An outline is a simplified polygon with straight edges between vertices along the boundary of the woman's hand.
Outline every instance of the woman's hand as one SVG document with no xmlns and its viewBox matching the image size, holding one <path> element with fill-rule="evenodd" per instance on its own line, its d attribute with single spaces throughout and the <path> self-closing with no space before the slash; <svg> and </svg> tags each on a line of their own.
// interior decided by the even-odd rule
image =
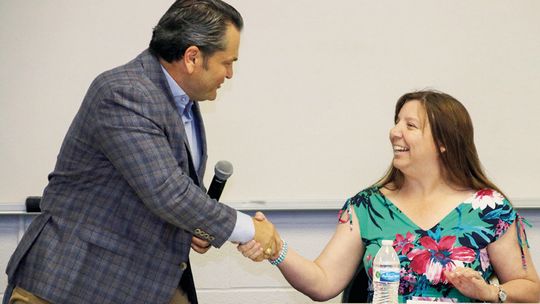
<svg viewBox="0 0 540 304">
<path fill-rule="evenodd" d="M 244 244 L 238 244 L 237 248 L 245 257 L 249 258 L 254 261 L 258 262 L 262 261 L 269 256 L 264 254 L 263 250 L 263 246 L 258 242 L 254 240 L 252 240 Z M 265 216 L 262 212 L 256 212 L 254 219 L 258 221 L 265 221 L 267 220 Z M 277 258 L 281 249 L 281 244 L 274 254 L 275 256 L 269 258 Z M 280 238 L 276 231 L 277 236 L 280 243 L 282 243 Z"/>
<path fill-rule="evenodd" d="M 490 285 L 485 281 L 480 273 L 470 268 L 462 267 L 458 267 L 452 271 L 445 271 L 445 275 L 449 282 L 464 295 L 471 298 L 483 301 L 494 302 L 498 302 L 498 298 L 497 294 L 498 290 L 496 286 Z"/>
</svg>

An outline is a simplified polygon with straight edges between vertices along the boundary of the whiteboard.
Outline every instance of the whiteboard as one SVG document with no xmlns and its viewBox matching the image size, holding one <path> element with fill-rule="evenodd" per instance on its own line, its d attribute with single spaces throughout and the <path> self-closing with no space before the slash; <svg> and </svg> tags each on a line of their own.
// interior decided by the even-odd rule
<svg viewBox="0 0 540 304">
<path fill-rule="evenodd" d="M 207 185 L 213 174 L 213 165 L 220 159 L 231 160 L 235 169 L 222 197 L 225 202 L 339 202 L 376 181 L 389 166 L 392 156 L 388 135 L 392 122 L 395 101 L 405 92 L 427 88 L 442 90 L 462 100 L 474 120 L 477 148 L 488 175 L 512 198 L 530 201 L 540 198 L 540 130 L 540 1 L 466 0 L 449 1 L 271 0 L 230 0 L 245 19 L 239 60 L 235 66 L 235 77 L 223 86 L 215 102 L 204 102 L 202 106 L 209 143 Z M 0 7 L 0 204 L 23 202 L 26 196 L 41 194 L 54 165 L 61 143 L 90 83 L 99 73 L 129 61 L 147 47 L 152 28 L 172 2 L 139 0 L 99 1 L 49 0 L 39 1 L 2 0 Z"/>
</svg>

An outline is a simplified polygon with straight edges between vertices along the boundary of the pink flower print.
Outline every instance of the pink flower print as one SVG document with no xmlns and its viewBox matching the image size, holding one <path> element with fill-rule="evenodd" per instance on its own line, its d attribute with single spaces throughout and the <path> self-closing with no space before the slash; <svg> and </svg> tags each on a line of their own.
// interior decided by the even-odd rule
<svg viewBox="0 0 540 304">
<path fill-rule="evenodd" d="M 476 192 L 469 200 L 464 202 L 467 203 L 472 204 L 473 209 L 479 209 L 484 210 L 488 206 L 494 209 L 496 205 L 503 204 L 504 197 L 498 192 L 492 189 L 484 189 Z"/>
<path fill-rule="evenodd" d="M 506 222 L 500 219 L 499 219 L 497 224 L 496 227 L 495 236 L 498 237 L 503 236 L 501 235 L 505 233 L 503 232 L 506 232 L 509 226 L 509 223 Z"/>
<path fill-rule="evenodd" d="M 367 272 L 369 277 L 373 278 L 372 277 L 373 271 L 373 269 L 374 268 L 370 267 Z M 369 263 L 373 258 L 374 257 L 370 254 L 368 254 L 367 258 L 366 256 L 366 261 Z"/>
<path fill-rule="evenodd" d="M 374 257 L 370 254 L 368 254 L 368 256 L 366 258 L 367 262 L 371 261 L 373 258 Z"/>
<path fill-rule="evenodd" d="M 408 294 L 412 292 L 413 291 L 416 284 L 416 276 L 408 269 L 402 268 L 400 272 L 400 274 L 401 280 L 400 278 L 399 294 Z"/>
<path fill-rule="evenodd" d="M 419 274 L 424 274 L 429 281 L 433 284 L 437 284 L 441 282 L 446 284 L 447 280 L 444 274 L 445 270 L 451 271 L 457 267 L 463 267 L 465 263 L 473 262 L 476 254 L 472 249 L 465 247 L 452 247 L 457 237 L 453 236 L 446 236 L 442 237 L 439 243 L 427 235 L 419 239 L 420 244 L 427 249 L 414 249 L 406 255 L 411 261 L 410 266 L 413 271 Z"/>
<path fill-rule="evenodd" d="M 480 251 L 480 262 L 483 273 L 484 272 L 487 270 L 490 265 L 490 263 L 488 253 L 486 248 L 482 248 Z"/>
<path fill-rule="evenodd" d="M 405 255 L 413 248 L 414 248 L 414 244 L 413 243 L 415 239 L 415 235 L 409 232 L 408 231 L 405 237 L 404 237 L 400 234 L 396 234 L 395 240 L 393 244 L 393 246 L 398 253 L 401 251 L 401 253 Z"/>
</svg>

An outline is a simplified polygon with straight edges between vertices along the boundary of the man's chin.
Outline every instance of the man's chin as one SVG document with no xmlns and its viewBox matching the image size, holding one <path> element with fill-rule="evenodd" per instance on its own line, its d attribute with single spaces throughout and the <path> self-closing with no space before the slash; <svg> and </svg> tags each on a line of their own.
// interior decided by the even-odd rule
<svg viewBox="0 0 540 304">
<path fill-rule="evenodd" d="M 206 101 L 214 101 L 217 97 L 217 90 L 213 92 L 206 95 L 201 95 L 197 98 L 192 99 L 199 102 Z"/>
<path fill-rule="evenodd" d="M 210 101 L 214 101 L 217 97 L 217 95 L 212 95 L 214 96 L 209 96 L 197 98 L 191 99 L 198 102 Z"/>
<path fill-rule="evenodd" d="M 206 99 L 204 100 L 210 101 L 214 101 L 217 97 L 217 92 L 215 92 Z"/>
</svg>

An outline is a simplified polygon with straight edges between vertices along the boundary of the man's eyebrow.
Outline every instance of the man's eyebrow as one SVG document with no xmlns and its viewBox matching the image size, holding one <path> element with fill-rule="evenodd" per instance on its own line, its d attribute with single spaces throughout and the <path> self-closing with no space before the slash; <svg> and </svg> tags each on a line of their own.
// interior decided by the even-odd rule
<svg viewBox="0 0 540 304">
<path fill-rule="evenodd" d="M 230 63 L 235 62 L 239 59 L 236 57 L 235 57 L 231 59 L 226 59 L 221 62 L 225 63 Z"/>
</svg>

